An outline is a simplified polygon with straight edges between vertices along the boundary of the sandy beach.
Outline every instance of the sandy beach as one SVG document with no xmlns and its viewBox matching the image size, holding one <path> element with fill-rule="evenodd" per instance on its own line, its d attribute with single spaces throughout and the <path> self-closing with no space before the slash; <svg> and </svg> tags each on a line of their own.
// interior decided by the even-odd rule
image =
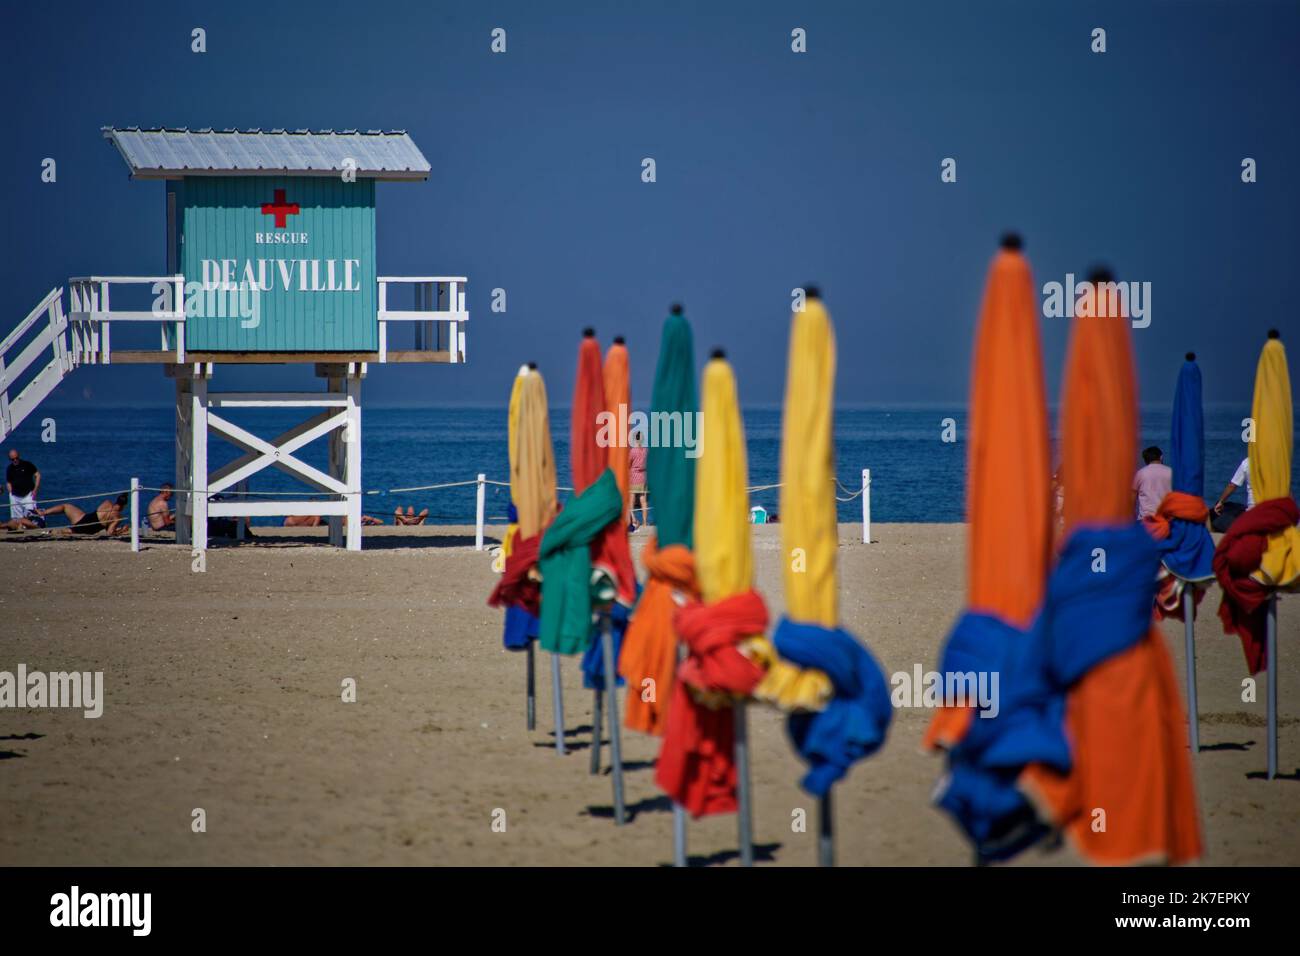
<svg viewBox="0 0 1300 956">
<path fill-rule="evenodd" d="M 260 530 L 257 544 L 209 550 L 205 573 L 193 573 L 188 548 L 152 541 L 137 555 L 120 541 L 0 536 L 1 669 L 103 671 L 106 701 L 99 720 L 68 710 L 0 710 L 0 864 L 505 865 L 663 865 L 671 860 L 671 813 L 652 779 L 658 740 L 624 732 L 630 825 L 613 826 L 609 776 L 588 771 L 592 698 L 573 659 L 563 666 L 570 753 L 560 758 L 552 748 L 549 668 L 544 654 L 538 658 L 538 729 L 528 733 L 524 718 L 524 657 L 501 648 L 501 613 L 484 605 L 494 579 L 488 554 L 474 551 L 472 527 L 368 528 L 361 555 L 323 547 L 324 530 Z M 1202 605 L 1198 644 L 1202 752 L 1195 763 L 1209 865 L 1300 865 L 1300 667 L 1288 666 L 1300 634 L 1300 601 L 1279 602 L 1281 780 L 1265 782 L 1263 683 L 1256 704 L 1240 700 L 1245 669 L 1239 641 L 1221 634 L 1216 588 Z M 940 643 L 963 601 L 964 525 L 876 525 L 873 545 L 862 545 L 860 525 L 840 525 L 842 619 L 871 647 L 889 673 L 933 666 Z M 845 865 L 967 865 L 969 845 L 929 801 L 943 763 L 919 750 L 928 710 L 898 709 L 887 745 L 836 788 L 838 862 Z M 752 709 L 756 841 L 761 864 L 812 865 L 816 835 L 792 832 L 792 813 L 814 805 L 796 786 L 802 771 L 776 711 Z M 691 824 L 688 849 L 695 862 L 734 863 L 735 817 L 725 815 Z M 777 526 L 754 529 L 758 584 L 775 616 L 782 610 Z M 1067 847 L 1024 854 L 1027 865 L 1078 862 Z M 1181 684 L 1184 673 L 1181 623 L 1164 625 Z M 356 680 L 357 703 L 340 700 L 346 678 Z M 195 807 L 206 813 L 206 833 L 190 828 Z M 505 812 L 505 833 L 491 828 L 496 810 Z"/>
</svg>

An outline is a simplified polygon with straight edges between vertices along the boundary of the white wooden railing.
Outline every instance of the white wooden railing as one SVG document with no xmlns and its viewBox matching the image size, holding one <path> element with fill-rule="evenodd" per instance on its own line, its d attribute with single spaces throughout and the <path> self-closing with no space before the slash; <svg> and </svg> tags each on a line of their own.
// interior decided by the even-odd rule
<svg viewBox="0 0 1300 956">
<path fill-rule="evenodd" d="M 70 348 L 74 366 L 81 364 L 111 364 L 111 326 L 113 322 L 145 322 L 160 323 L 160 350 L 165 353 L 174 353 L 171 360 L 182 364 L 185 360 L 184 275 L 178 274 L 169 276 L 100 276 L 78 277 L 69 280 L 69 319 L 71 336 Z M 111 310 L 110 287 L 116 284 L 164 286 L 168 296 L 167 309 L 146 311 Z"/>
<path fill-rule="evenodd" d="M 62 289 L 55 287 L 0 343 L 0 440 L 14 431 L 18 426 L 53 389 L 72 368 L 72 360 L 67 353 L 64 333 L 67 327 L 67 320 L 62 307 Z M 48 349 L 51 353 L 44 366 L 16 395 L 10 397 L 10 391 L 28 369 L 44 356 Z M 28 334 L 45 323 L 13 356 L 9 355 Z"/>
<path fill-rule="evenodd" d="M 466 324 L 470 316 L 465 308 L 466 277 L 380 276 L 378 280 L 379 360 L 387 361 L 388 343 L 388 322 L 415 322 L 415 350 L 438 351 L 440 337 L 436 323 L 447 323 L 447 349 L 452 363 L 464 362 L 466 358 Z M 412 284 L 415 288 L 415 309 L 406 311 L 388 309 L 389 286 Z"/>
</svg>

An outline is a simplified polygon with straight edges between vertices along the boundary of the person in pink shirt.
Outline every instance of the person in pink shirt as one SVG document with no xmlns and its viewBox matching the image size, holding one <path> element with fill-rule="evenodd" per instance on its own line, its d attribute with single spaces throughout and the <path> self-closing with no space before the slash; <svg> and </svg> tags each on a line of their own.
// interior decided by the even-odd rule
<svg viewBox="0 0 1300 956">
<path fill-rule="evenodd" d="M 646 466 L 647 460 L 647 450 L 641 443 L 639 432 L 633 432 L 630 437 L 629 460 L 629 490 L 631 498 L 631 516 L 632 532 L 647 523 L 648 503 L 647 478 Z M 641 522 L 636 521 L 636 513 L 640 500 Z"/>
<path fill-rule="evenodd" d="M 1137 520 L 1155 514 L 1162 500 L 1172 489 L 1172 469 L 1162 462 L 1162 450 L 1154 445 L 1143 450 L 1144 467 L 1138 470 L 1135 476 L 1132 488 L 1135 498 L 1136 516 Z"/>
</svg>

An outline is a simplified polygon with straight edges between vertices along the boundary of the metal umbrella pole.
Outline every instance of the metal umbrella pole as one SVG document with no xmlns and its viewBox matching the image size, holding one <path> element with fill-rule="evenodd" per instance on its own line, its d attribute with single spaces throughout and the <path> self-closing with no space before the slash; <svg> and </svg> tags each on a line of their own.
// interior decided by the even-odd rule
<svg viewBox="0 0 1300 956">
<path fill-rule="evenodd" d="M 601 617 L 601 634 L 603 646 L 606 692 L 605 697 L 609 710 L 608 718 L 613 785 L 615 823 L 620 826 L 625 823 L 625 813 L 621 745 L 621 735 L 618 720 L 618 697 L 616 685 L 616 667 L 611 619 L 607 611 Z"/>
<path fill-rule="evenodd" d="M 602 744 L 602 720 L 604 701 L 602 691 L 599 687 L 594 690 L 590 774 L 594 775 L 599 773 L 600 765 L 600 756 Z"/>
<path fill-rule="evenodd" d="M 738 833 L 740 862 L 742 866 L 752 866 L 754 859 L 752 835 L 752 797 L 750 777 L 747 712 L 747 702 L 741 698 L 733 702 L 734 738 L 734 752 L 738 778 Z"/>
<path fill-rule="evenodd" d="M 535 641 L 530 638 L 526 650 L 526 713 L 527 729 L 531 731 L 535 730 L 536 724 L 535 666 Z"/>
<path fill-rule="evenodd" d="M 1190 747 L 1194 755 L 1199 752 L 1199 727 L 1195 649 L 1194 640 L 1194 621 L 1195 607 L 1193 587 L 1189 582 L 1184 585 L 1183 598 L 1183 605 L 1185 629 L 1187 688 L 1187 698 L 1189 721 Z"/>
<path fill-rule="evenodd" d="M 674 867 L 688 867 L 687 850 L 687 823 L 685 809 L 675 801 L 672 806 L 673 820 L 673 837 Z M 685 605 L 685 596 L 674 590 L 673 597 L 679 607 Z M 679 644 L 677 654 L 679 664 L 685 655 L 685 648 Z"/>
<path fill-rule="evenodd" d="M 562 756 L 566 754 L 563 703 L 563 694 L 561 682 L 560 656 L 552 652 L 551 657 L 552 669 L 554 729 L 557 753 Z"/>
<path fill-rule="evenodd" d="M 820 799 L 819 804 L 818 862 L 820 867 L 834 867 L 833 805 L 830 791 Z"/>
<path fill-rule="evenodd" d="M 1267 666 L 1267 779 L 1271 780 L 1276 777 L 1278 762 L 1277 716 L 1277 682 L 1278 676 L 1277 641 L 1277 598 L 1274 594 L 1269 600 L 1267 615 L 1266 644 Z"/>
</svg>

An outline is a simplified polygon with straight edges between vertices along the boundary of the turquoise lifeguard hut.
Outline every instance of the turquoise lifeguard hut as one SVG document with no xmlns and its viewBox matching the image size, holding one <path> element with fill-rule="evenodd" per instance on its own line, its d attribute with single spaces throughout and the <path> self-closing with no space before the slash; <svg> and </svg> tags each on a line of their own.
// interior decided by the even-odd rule
<svg viewBox="0 0 1300 956">
<path fill-rule="evenodd" d="M 62 288 L 55 288 L 0 345 L 0 439 L 14 429 L 64 377 L 83 364 L 162 364 L 176 387 L 176 440 L 177 538 L 199 550 L 206 547 L 208 517 L 319 514 L 328 518 L 331 543 L 361 549 L 361 383 L 372 363 L 462 363 L 466 359 L 465 276 L 385 276 L 378 274 L 375 219 L 377 181 L 427 181 L 431 166 L 405 131 L 234 130 L 108 127 L 102 133 L 126 161 L 132 180 L 166 180 L 166 275 L 154 276 L 91 276 L 69 279 L 67 309 Z M 312 363 L 326 386 L 322 392 L 214 392 L 208 388 L 220 364 Z M 262 439 L 222 417 L 221 410 L 239 407 L 319 408 L 311 418 L 277 437 Z M 252 476 L 273 466 L 305 482 L 318 496 L 272 500 L 226 500 Z M 114 322 L 158 324 L 159 349 L 112 349 L 111 334 Z M 149 311 L 112 310 L 111 288 L 126 284 L 150 284 L 155 302 Z M 244 453 L 228 465 L 209 473 L 207 451 L 209 433 L 237 445 Z M 319 437 L 329 440 L 329 471 L 321 472 L 293 454 Z M 413 324 L 413 347 L 389 349 L 391 323 Z M 413 309 L 389 309 L 389 292 L 398 285 L 414 287 Z M 9 388 L 44 356 L 47 361 L 11 400 Z"/>
</svg>

